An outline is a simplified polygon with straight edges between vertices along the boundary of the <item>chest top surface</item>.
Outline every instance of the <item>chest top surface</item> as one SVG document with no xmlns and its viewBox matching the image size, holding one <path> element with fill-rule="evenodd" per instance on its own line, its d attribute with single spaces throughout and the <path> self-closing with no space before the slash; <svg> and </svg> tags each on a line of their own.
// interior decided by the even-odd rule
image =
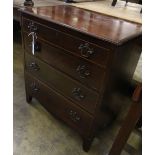
<svg viewBox="0 0 155 155">
<path fill-rule="evenodd" d="M 141 24 L 131 22 L 117 18 L 110 16 L 105 15 L 90 11 L 66 5 L 60 5 L 56 6 L 50 6 L 42 7 L 30 8 L 26 8 L 22 10 L 21 11 L 43 19 L 75 30 L 85 33 L 104 40 L 109 41 L 116 44 L 121 44 L 121 43 L 131 39 L 140 35 L 141 35 L 142 28 Z"/>
</svg>

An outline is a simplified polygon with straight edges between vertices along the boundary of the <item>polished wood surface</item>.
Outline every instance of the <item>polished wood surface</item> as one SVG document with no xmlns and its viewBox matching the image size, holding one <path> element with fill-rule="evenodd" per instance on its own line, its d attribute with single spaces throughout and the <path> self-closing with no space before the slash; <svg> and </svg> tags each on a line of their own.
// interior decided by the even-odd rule
<svg viewBox="0 0 155 155">
<path fill-rule="evenodd" d="M 55 115 L 66 123 L 70 126 L 78 131 L 81 135 L 85 135 L 86 137 L 86 133 L 89 133 L 90 128 L 93 122 L 93 117 L 88 113 L 84 112 L 77 106 L 70 101 L 66 100 L 63 96 L 57 93 L 47 85 L 39 80 L 30 75 L 29 73 L 25 72 L 26 86 L 27 94 L 28 92 L 27 96 L 32 97 L 32 96 L 37 98 L 48 111 Z M 73 113 L 77 112 L 76 113 L 76 114 Z"/>
<path fill-rule="evenodd" d="M 86 85 L 87 87 L 91 88 L 96 91 L 100 91 L 101 89 L 102 82 L 105 75 L 106 69 L 105 67 L 105 72 L 103 71 L 103 67 L 101 67 L 88 61 L 83 60 L 82 58 L 77 56 L 77 57 L 72 53 L 63 50 L 53 46 L 42 40 L 38 38 L 36 44 L 37 47 L 38 45 L 38 51 L 37 49 L 36 56 L 37 58 L 42 59 L 48 64 L 66 74 Z M 32 55 L 31 48 L 31 39 L 27 37 L 28 35 L 28 33 L 24 33 L 23 37 L 24 39 L 25 48 L 26 52 Z"/>
<path fill-rule="evenodd" d="M 65 107 L 69 109 L 73 106 L 70 103 L 79 108 L 73 110 L 70 114 L 73 120 L 75 119 L 79 120 L 78 112 L 81 116 L 91 116 L 92 120 L 91 125 L 87 119 L 84 120 L 90 125 L 82 127 L 81 126 L 80 133 L 82 132 L 83 144 L 83 148 L 86 152 L 90 149 L 91 143 L 100 128 L 108 125 L 119 112 L 117 101 L 111 99 L 115 93 L 121 92 L 120 93 L 127 91 L 127 85 L 131 80 L 141 53 L 141 25 L 123 20 L 104 15 L 99 14 L 74 7 L 66 6 L 55 6 L 53 7 L 27 8 L 21 11 L 21 18 L 22 34 L 24 53 L 26 93 L 27 102 L 31 102 L 32 96 L 39 100 L 42 105 L 46 104 L 46 109 L 52 113 L 57 113 L 59 118 L 63 119 L 65 121 L 67 116 L 57 112 L 58 109 L 51 110 L 51 102 L 54 97 L 53 104 L 54 104 L 60 101 L 59 108 Z M 34 94 L 39 90 L 36 85 L 36 80 L 50 88 L 48 89 L 43 89 L 42 93 L 38 95 Z M 79 126 L 74 126 L 74 122 L 70 122 L 69 125 L 79 132 Z M 82 29 L 83 26 L 88 28 L 86 31 Z M 30 85 L 33 90 L 27 89 Z M 27 78 L 27 73 L 32 77 Z M 33 82 L 28 82 L 30 78 Z M 65 106 L 63 103 L 62 99 L 65 101 Z M 49 98 L 49 102 L 45 99 Z M 54 92 L 53 94 L 50 90 Z"/>
<path fill-rule="evenodd" d="M 60 72 L 51 67 L 38 59 L 30 56 L 31 55 L 25 54 L 25 70 L 28 71 L 29 71 L 29 73 L 33 75 L 42 81 L 43 81 L 49 85 L 49 86 L 55 90 L 56 90 L 61 94 L 62 94 L 85 109 L 85 110 L 91 112 L 89 113 L 94 113 L 95 108 L 98 98 L 98 94 L 95 92 L 91 90 L 90 90 L 79 83 L 66 76 Z M 76 89 L 80 89 L 81 98 L 79 97 L 73 91 Z"/>
<path fill-rule="evenodd" d="M 77 37 L 68 33 L 63 33 L 59 30 L 56 28 L 54 29 L 45 25 L 40 24 L 36 22 L 34 23 L 33 24 L 34 29 L 35 27 L 37 33 L 37 37 L 44 41 L 48 42 L 48 43 L 66 50 L 71 53 L 78 56 L 83 56 L 82 53 L 85 54 L 85 52 L 88 48 L 94 52 L 87 57 L 88 56 L 83 57 L 88 60 L 89 61 L 96 63 L 102 66 L 103 67 L 107 65 L 109 57 L 109 49 L 107 49 L 103 47 L 95 46 L 97 45 L 93 44 L 92 43 Z M 32 30 L 33 29 L 29 28 L 32 24 L 32 21 L 24 18 L 23 21 L 23 31 L 27 32 L 29 34 Z M 73 41 L 74 39 L 74 43 Z M 81 50 L 80 48 L 81 46 Z"/>
<path fill-rule="evenodd" d="M 70 6 L 65 5 L 59 6 L 61 5 L 57 6 L 42 7 L 32 8 L 27 8 L 23 11 L 29 14 L 31 14 L 40 18 L 43 18 L 44 20 L 48 20 L 58 24 L 62 24 L 64 27 L 68 27 L 72 29 L 75 29 L 84 33 L 90 33 L 88 34 L 104 40 L 115 43 L 116 44 L 120 44 L 125 41 L 137 36 L 141 34 L 142 28 L 141 24 L 133 23 L 120 19 L 97 13 L 78 8 Z"/>
</svg>

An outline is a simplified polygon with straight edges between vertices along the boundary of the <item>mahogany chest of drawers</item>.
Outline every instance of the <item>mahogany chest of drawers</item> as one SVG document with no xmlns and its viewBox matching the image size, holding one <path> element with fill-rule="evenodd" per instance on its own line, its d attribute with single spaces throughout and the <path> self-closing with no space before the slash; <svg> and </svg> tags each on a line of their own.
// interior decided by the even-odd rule
<svg viewBox="0 0 155 155">
<path fill-rule="evenodd" d="M 112 94 L 126 88 L 125 84 L 131 80 L 141 52 L 141 25 L 112 17 L 95 13 L 90 11 L 83 10 L 75 7 L 67 6 L 60 6 L 44 7 L 21 9 L 21 20 L 24 55 L 24 70 L 25 78 L 26 98 L 28 103 L 31 102 L 32 96 L 39 100 L 42 105 L 52 114 L 60 119 L 79 133 L 83 139 L 83 148 L 86 152 L 89 150 L 92 140 L 100 127 L 108 125 L 117 113 L 114 105 L 110 99 Z"/>
</svg>

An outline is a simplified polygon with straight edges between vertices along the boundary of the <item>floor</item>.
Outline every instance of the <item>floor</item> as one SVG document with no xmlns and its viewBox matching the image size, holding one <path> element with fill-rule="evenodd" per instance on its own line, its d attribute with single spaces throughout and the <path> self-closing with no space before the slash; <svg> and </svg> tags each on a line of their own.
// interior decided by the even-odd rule
<svg viewBox="0 0 155 155">
<path fill-rule="evenodd" d="M 14 141 L 14 155 L 107 155 L 108 152 L 116 135 L 121 123 L 122 116 L 126 114 L 126 110 L 123 110 L 123 112 L 112 125 L 101 131 L 99 135 L 94 139 L 92 146 L 89 152 L 85 153 L 82 149 L 82 140 L 80 136 L 75 132 L 67 126 L 60 121 L 55 118 L 46 111 L 40 104 L 37 100 L 33 99 L 31 104 L 26 103 L 25 96 L 24 86 L 23 61 L 23 52 L 22 48 L 20 35 L 20 31 L 14 31 L 14 46 L 13 51 L 14 57 L 13 55 L 14 62 L 13 67 L 14 75 L 13 73 L 14 81 L 14 100 L 13 117 L 14 125 L 13 129 L 14 129 L 13 135 Z M 130 137 L 126 146 L 121 155 L 136 155 L 134 154 L 141 155 L 141 137 L 139 133 L 133 132 Z M 127 104 L 125 105 L 130 105 L 131 103 L 130 99 L 122 97 L 120 101 Z"/>
</svg>

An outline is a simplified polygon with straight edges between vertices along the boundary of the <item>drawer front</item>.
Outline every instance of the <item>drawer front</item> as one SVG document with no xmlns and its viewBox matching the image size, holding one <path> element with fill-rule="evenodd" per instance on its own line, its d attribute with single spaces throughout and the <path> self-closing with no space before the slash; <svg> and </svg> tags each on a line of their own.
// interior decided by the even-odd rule
<svg viewBox="0 0 155 155">
<path fill-rule="evenodd" d="M 38 59 L 33 57 L 28 54 L 25 54 L 25 69 L 30 73 L 33 75 L 46 83 L 51 87 L 59 92 L 66 97 L 70 99 L 77 104 L 82 107 L 87 111 L 91 113 L 94 113 L 98 97 L 98 94 L 95 92 L 87 88 L 81 84 L 73 80 L 64 74 L 58 71 L 52 67 L 43 62 Z"/>
<path fill-rule="evenodd" d="M 29 33 L 33 31 L 36 32 L 38 38 L 41 38 L 48 41 L 53 44 L 62 48 L 76 55 L 86 59 L 88 61 L 95 62 L 93 63 L 99 64 L 103 66 L 106 66 L 108 62 L 109 58 L 110 51 L 106 49 L 100 47 L 93 44 L 80 39 L 64 33 L 51 28 L 49 28 L 45 26 L 24 18 L 23 21 L 23 31 L 25 31 Z"/>
<path fill-rule="evenodd" d="M 86 61 L 81 58 L 79 58 L 63 50 L 50 45 L 39 39 L 38 39 L 36 43 L 36 45 L 38 49 L 35 54 L 36 57 L 43 60 L 43 61 L 56 68 L 68 75 L 84 84 L 89 87 L 97 91 L 100 91 L 103 86 L 104 79 L 105 73 L 105 69 L 98 66 L 92 63 Z M 32 54 L 32 50 L 30 44 L 31 46 L 31 41 L 25 37 L 25 51 L 29 53 L 30 54 Z"/>
<path fill-rule="evenodd" d="M 66 99 L 62 96 L 50 88 L 45 84 L 31 76 L 25 72 L 25 76 L 26 90 L 29 95 L 38 99 L 40 102 L 48 111 L 56 116 L 65 122 L 70 126 L 75 129 L 80 133 L 82 134 L 86 134 L 88 133 L 92 123 L 93 119 L 93 117 L 83 110 L 75 105 L 70 101 Z"/>
</svg>

